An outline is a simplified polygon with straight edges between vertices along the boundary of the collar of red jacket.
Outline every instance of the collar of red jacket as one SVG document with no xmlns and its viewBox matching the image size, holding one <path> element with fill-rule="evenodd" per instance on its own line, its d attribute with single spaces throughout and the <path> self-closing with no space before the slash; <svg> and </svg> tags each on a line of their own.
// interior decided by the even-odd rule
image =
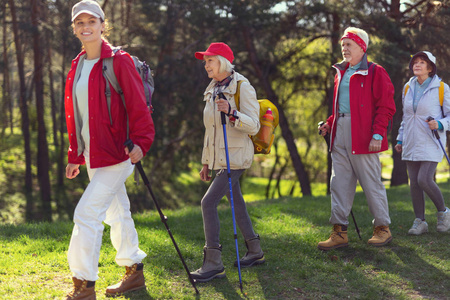
<svg viewBox="0 0 450 300">
<path fill-rule="evenodd" d="M 361 63 L 361 64 L 358 70 L 358 71 L 363 70 L 368 70 L 368 63 L 367 54 L 366 52 L 362 58 Z M 345 71 L 349 66 L 349 63 L 344 60 L 343 61 L 334 65 L 334 67 L 341 71 Z"/>
<path fill-rule="evenodd" d="M 114 56 L 115 55 L 113 49 L 114 47 L 106 41 L 107 40 L 102 39 L 101 52 L 101 56 L 100 58 L 102 59 Z M 85 54 L 87 52 L 84 50 L 82 50 L 74 60 L 78 60 L 81 56 Z"/>
</svg>

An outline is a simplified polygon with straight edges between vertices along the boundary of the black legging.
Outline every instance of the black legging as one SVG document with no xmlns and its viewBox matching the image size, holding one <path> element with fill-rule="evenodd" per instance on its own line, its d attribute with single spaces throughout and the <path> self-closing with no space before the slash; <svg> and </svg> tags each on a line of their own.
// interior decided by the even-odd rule
<svg viewBox="0 0 450 300">
<path fill-rule="evenodd" d="M 434 175 L 438 162 L 422 161 L 406 161 L 406 164 L 410 180 L 410 189 L 413 206 L 416 217 L 422 220 L 425 220 L 425 207 L 424 192 L 428 195 L 435 205 L 438 211 L 445 211 L 444 199 L 442 193 L 434 180 Z"/>
</svg>

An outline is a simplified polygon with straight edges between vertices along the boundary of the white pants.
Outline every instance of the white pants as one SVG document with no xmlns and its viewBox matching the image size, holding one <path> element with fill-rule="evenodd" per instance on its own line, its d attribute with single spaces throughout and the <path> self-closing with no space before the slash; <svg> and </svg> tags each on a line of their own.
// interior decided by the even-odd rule
<svg viewBox="0 0 450 300">
<path fill-rule="evenodd" d="M 345 117 L 339 117 L 337 121 L 337 128 L 336 135 L 331 155 L 332 157 L 332 172 L 330 184 L 331 196 L 331 211 L 330 224 L 337 224 L 348 225 L 348 217 L 352 208 L 356 188 L 357 180 L 358 180 L 365 194 L 369 208 L 370 213 L 374 216 L 373 225 L 378 226 L 382 225 L 389 226 L 390 222 L 388 203 L 385 187 L 381 180 L 381 165 L 378 153 L 356 155 L 352 154 L 351 125 L 351 117 L 346 115 Z"/>
<path fill-rule="evenodd" d="M 130 205 L 125 186 L 125 181 L 132 172 L 134 167 L 128 159 L 127 161 L 108 167 L 91 169 L 88 160 L 86 164 L 90 182 L 83 194 L 75 210 L 74 217 L 74 226 L 68 252 L 69 265 L 74 277 L 83 280 L 96 281 L 98 277 L 98 264 L 104 227 L 102 221 L 111 226 L 110 237 L 113 245 L 117 252 L 115 260 L 119 266 L 130 266 L 136 263 L 140 263 L 147 255 L 139 249 L 138 237 L 130 211 Z"/>
</svg>

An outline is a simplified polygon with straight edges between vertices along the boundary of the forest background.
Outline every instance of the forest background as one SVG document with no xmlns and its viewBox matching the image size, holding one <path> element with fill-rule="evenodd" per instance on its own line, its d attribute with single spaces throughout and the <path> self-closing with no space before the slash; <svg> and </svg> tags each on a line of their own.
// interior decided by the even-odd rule
<svg viewBox="0 0 450 300">
<path fill-rule="evenodd" d="M 257 90 L 258 98 L 268 98 L 279 107 L 280 121 L 272 154 L 255 156 L 255 162 L 245 178 L 268 178 L 266 198 L 281 196 L 279 180 L 290 180 L 291 187 L 287 194 L 312 195 L 312 184 L 326 185 L 330 175 L 330 160 L 324 141 L 317 133 L 317 123 L 330 115 L 334 74 L 331 65 L 341 60 L 339 39 L 347 26 L 355 26 L 365 29 L 370 35 L 368 58 L 386 68 L 394 85 L 397 110 L 390 133 L 391 146 L 395 141 L 402 113 L 401 95 L 404 84 L 411 75 L 408 66 L 411 55 L 421 50 L 431 51 L 437 58 L 437 73 L 447 83 L 449 79 L 450 50 L 450 1 L 350 0 L 299 0 L 285 1 L 263 0 L 216 1 L 192 0 L 99 0 L 112 29 L 108 41 L 147 62 L 154 71 L 156 89 L 153 99 L 156 139 L 143 163 L 153 185 L 155 194 L 164 207 L 179 207 L 198 203 L 208 184 L 201 182 L 198 175 L 204 131 L 202 116 L 203 107 L 202 94 L 209 82 L 201 61 L 194 58 L 194 52 L 205 50 L 211 42 L 224 41 L 234 50 L 236 70 L 246 76 Z M 71 61 L 80 51 L 81 45 L 71 30 L 71 8 L 78 1 L 42 0 L 0 0 L 1 29 L 0 90 L 0 222 L 14 223 L 42 220 L 66 220 L 72 218 L 73 210 L 88 181 L 85 170 L 73 181 L 65 180 L 64 171 L 67 161 L 67 141 L 64 110 L 64 85 Z M 128 188 L 133 211 L 151 209 L 152 205 L 145 189 L 129 183 Z M 406 168 L 397 153 L 391 151 L 392 163 L 389 185 L 394 186 L 408 183 Z"/>
</svg>

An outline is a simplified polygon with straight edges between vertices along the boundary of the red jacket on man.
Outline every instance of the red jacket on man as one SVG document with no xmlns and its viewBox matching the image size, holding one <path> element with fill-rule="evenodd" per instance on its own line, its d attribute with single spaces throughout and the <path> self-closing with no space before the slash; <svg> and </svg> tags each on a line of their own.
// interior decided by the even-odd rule
<svg viewBox="0 0 450 300">
<path fill-rule="evenodd" d="M 394 87 L 385 69 L 379 65 L 369 66 L 367 59 L 367 53 L 363 57 L 360 67 L 350 78 L 350 104 L 352 147 L 352 154 L 368 154 L 377 152 L 369 152 L 369 144 L 374 134 L 380 134 L 383 138 L 380 152 L 388 149 L 387 129 L 390 121 L 395 113 L 396 109 L 394 99 Z M 339 106 L 338 99 L 338 92 L 341 79 L 349 65 L 346 61 L 333 66 L 337 71 L 335 82 L 332 114 L 327 120 L 327 124 L 331 127 L 330 151 L 332 151 L 336 130 Z"/>
<path fill-rule="evenodd" d="M 147 107 L 142 81 L 129 54 L 123 51 L 113 52 L 112 46 L 103 40 L 100 59 L 94 66 L 89 76 L 89 102 L 88 106 L 89 112 L 90 150 L 90 168 L 96 168 L 110 166 L 124 161 L 129 158 L 124 151 L 124 143 L 127 138 L 127 113 L 129 117 L 129 137 L 135 145 L 139 146 L 145 155 L 153 142 L 155 133 L 153 121 Z M 85 164 L 84 154 L 83 156 L 84 144 L 81 137 L 81 121 L 77 113 L 74 82 L 76 82 L 77 68 L 81 58 L 86 54 L 83 50 L 73 61 L 67 77 L 65 89 L 65 99 L 66 121 L 69 139 L 68 162 L 75 164 Z M 111 109 L 112 125 L 110 120 L 105 92 L 105 86 L 106 82 L 102 73 L 102 59 L 114 56 L 114 72 L 123 91 L 126 105 L 126 111 L 119 94 L 110 85 L 111 95 Z"/>
</svg>

